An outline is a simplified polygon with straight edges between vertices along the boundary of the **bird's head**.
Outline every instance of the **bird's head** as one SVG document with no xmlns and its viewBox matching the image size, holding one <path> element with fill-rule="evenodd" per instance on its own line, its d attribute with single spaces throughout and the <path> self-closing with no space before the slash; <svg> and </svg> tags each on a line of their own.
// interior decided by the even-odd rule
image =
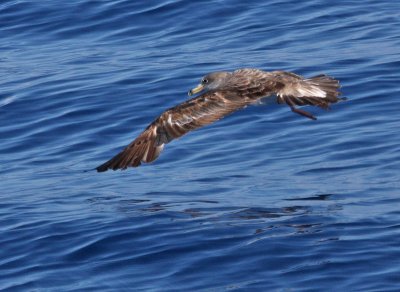
<svg viewBox="0 0 400 292">
<path fill-rule="evenodd" d="M 232 74 L 229 72 L 215 72 L 206 75 L 202 78 L 200 84 L 188 92 L 188 95 L 191 96 L 194 94 L 207 90 L 211 90 L 221 88 L 225 83 L 230 76 Z"/>
</svg>

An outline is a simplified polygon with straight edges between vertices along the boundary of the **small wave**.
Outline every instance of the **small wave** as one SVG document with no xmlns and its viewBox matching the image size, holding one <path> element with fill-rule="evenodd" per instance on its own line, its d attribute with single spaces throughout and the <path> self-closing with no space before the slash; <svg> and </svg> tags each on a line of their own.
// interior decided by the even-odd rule
<svg viewBox="0 0 400 292">
<path fill-rule="evenodd" d="M 0 108 L 5 106 L 13 102 L 17 99 L 15 96 L 10 96 L 8 97 L 3 98 L 5 99 L 0 100 Z"/>
</svg>

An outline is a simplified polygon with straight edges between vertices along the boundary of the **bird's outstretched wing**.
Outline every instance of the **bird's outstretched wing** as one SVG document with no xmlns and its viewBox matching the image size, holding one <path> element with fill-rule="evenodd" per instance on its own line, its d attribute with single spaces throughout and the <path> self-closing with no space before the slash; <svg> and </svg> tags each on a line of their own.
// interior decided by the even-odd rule
<svg viewBox="0 0 400 292">
<path fill-rule="evenodd" d="M 110 169 L 115 170 L 130 167 L 137 167 L 143 162 L 152 162 L 157 158 L 163 149 L 164 145 L 175 139 L 184 135 L 191 131 L 212 123 L 235 111 L 255 101 L 242 97 L 233 91 L 223 90 L 217 91 L 210 91 L 180 104 L 164 112 L 155 120 L 132 142 L 118 154 L 108 161 L 96 168 L 99 173 Z"/>
</svg>

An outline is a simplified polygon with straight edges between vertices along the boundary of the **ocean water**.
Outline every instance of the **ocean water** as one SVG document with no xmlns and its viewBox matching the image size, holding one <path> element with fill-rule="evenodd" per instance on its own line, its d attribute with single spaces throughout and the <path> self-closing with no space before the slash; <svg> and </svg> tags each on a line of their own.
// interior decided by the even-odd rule
<svg viewBox="0 0 400 292">
<path fill-rule="evenodd" d="M 303 1 L 283 0 L 261 1 L 131 1 L 125 0 L 95 1 L 41 1 L 1 0 L 0 8 L 0 291 L 392 291 L 400 291 L 400 72 L 400 1 Z M 186 93 L 208 72 L 242 68 L 254 67 L 266 70 L 286 70 L 309 76 L 325 73 L 340 79 L 347 101 L 335 105 L 328 111 L 308 107 L 319 119 L 313 121 L 292 113 L 287 106 L 272 104 L 249 107 L 169 144 L 156 162 L 134 169 L 102 173 L 89 171 L 114 155 L 132 140 L 156 117 L 166 109 L 188 98 Z"/>
</svg>

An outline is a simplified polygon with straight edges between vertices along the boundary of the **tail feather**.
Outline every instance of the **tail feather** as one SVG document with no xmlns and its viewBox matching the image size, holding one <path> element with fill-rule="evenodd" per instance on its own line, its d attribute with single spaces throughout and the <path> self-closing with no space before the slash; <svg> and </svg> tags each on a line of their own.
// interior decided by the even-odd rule
<svg viewBox="0 0 400 292">
<path fill-rule="evenodd" d="M 325 75 L 318 75 L 306 80 L 308 81 L 312 84 L 318 87 L 318 88 L 326 93 L 326 95 L 325 99 L 330 103 L 334 103 L 338 102 L 341 98 L 337 97 L 341 94 L 338 90 L 340 87 L 339 81 L 329 76 Z"/>
<path fill-rule="evenodd" d="M 344 99 L 340 97 L 341 93 L 338 89 L 340 88 L 339 81 L 327 75 L 318 75 L 310 78 L 302 79 L 299 75 L 294 81 L 293 79 L 285 86 L 277 92 L 278 98 L 278 103 L 285 103 L 289 105 L 294 112 L 312 119 L 316 119 L 313 115 L 303 110 L 298 109 L 294 106 L 301 106 L 310 105 L 319 107 L 328 110 L 330 105 Z"/>
</svg>

